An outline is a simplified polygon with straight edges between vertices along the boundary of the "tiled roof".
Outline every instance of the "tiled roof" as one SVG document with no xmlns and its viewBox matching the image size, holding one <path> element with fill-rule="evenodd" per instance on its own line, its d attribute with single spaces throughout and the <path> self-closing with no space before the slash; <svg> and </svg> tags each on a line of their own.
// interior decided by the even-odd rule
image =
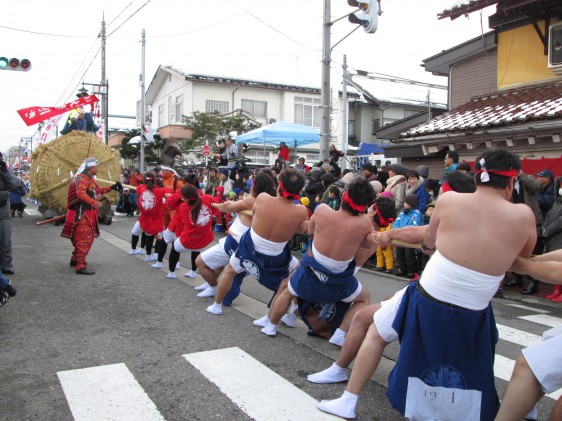
<svg viewBox="0 0 562 421">
<path fill-rule="evenodd" d="M 462 15 L 476 11 L 497 3 L 500 0 L 460 0 L 453 4 L 448 8 L 438 14 L 438 18 L 441 19 L 449 17 L 453 20 Z"/>
<path fill-rule="evenodd" d="M 410 137 L 472 130 L 480 128 L 503 126 L 525 122 L 558 118 L 562 118 L 562 82 L 557 82 L 546 84 L 538 85 L 498 92 L 484 96 L 476 97 L 469 102 L 458 107 L 428 122 L 411 129 L 407 132 L 402 134 L 402 137 Z"/>
</svg>

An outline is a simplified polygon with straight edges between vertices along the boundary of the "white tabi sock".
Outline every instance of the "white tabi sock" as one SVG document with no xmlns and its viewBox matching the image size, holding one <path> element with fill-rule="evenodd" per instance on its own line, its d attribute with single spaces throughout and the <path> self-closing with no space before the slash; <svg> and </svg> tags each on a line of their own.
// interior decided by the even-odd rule
<svg viewBox="0 0 562 421">
<path fill-rule="evenodd" d="M 348 377 L 346 368 L 339 367 L 335 362 L 330 367 L 324 370 L 317 373 L 313 374 L 307 376 L 307 380 L 313 383 L 321 384 L 338 383 L 347 381 Z"/>
<path fill-rule="evenodd" d="M 175 279 L 177 278 L 175 272 L 170 272 L 167 274 L 167 278 L 171 279 Z"/>
<path fill-rule="evenodd" d="M 358 273 L 361 268 L 361 266 L 356 266 L 354 270 L 354 275 Z"/>
<path fill-rule="evenodd" d="M 322 400 L 317 406 L 317 408 L 325 412 L 331 413 L 346 419 L 352 419 L 356 418 L 355 409 L 359 396 L 351 393 L 345 390 L 343 394 L 340 398 L 333 400 Z"/>
<path fill-rule="evenodd" d="M 217 287 L 210 287 L 206 289 L 197 294 L 197 297 L 203 298 L 206 297 L 214 297 L 216 294 Z"/>
<path fill-rule="evenodd" d="M 342 347 L 345 339 L 346 334 L 347 333 L 342 330 L 338 328 L 337 328 L 333 335 L 332 336 L 329 340 L 329 343 L 333 344 L 337 346 Z"/>
<path fill-rule="evenodd" d="M 198 291 L 202 291 L 206 289 L 211 286 L 206 282 L 198 286 L 194 287 L 194 289 Z"/>
<path fill-rule="evenodd" d="M 277 330 L 277 325 L 275 325 L 270 322 L 265 327 L 261 329 L 261 332 L 269 336 L 276 336 Z"/>
<path fill-rule="evenodd" d="M 207 307 L 206 311 L 213 314 L 217 315 L 221 315 L 223 313 L 222 308 L 222 304 L 213 303 L 211 306 Z"/>
<path fill-rule="evenodd" d="M 255 326 L 262 327 L 266 327 L 268 324 L 270 320 L 268 316 L 266 315 L 259 319 L 253 321 L 253 325 Z"/>
</svg>

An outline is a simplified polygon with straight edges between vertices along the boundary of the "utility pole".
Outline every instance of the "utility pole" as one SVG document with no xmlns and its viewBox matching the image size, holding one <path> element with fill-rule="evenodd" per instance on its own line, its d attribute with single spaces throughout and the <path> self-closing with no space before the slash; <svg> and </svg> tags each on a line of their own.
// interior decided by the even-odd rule
<svg viewBox="0 0 562 421">
<path fill-rule="evenodd" d="M 106 33 L 105 20 L 103 15 L 102 21 L 101 34 L 101 57 L 102 61 L 101 74 L 101 85 L 106 87 L 106 95 L 103 95 L 101 101 L 101 109 L 103 129 L 103 141 L 107 146 L 108 142 L 108 85 L 106 77 Z"/>
<path fill-rule="evenodd" d="M 141 37 L 141 64 L 140 85 L 141 89 L 140 120 L 140 161 L 139 165 L 141 174 L 144 174 L 145 160 L 144 145 L 145 147 L 145 134 L 144 130 L 145 120 L 145 30 L 143 27 Z"/>
<path fill-rule="evenodd" d="M 343 58 L 343 66 L 342 64 L 343 72 L 342 100 L 342 149 L 347 157 L 348 137 L 348 105 L 347 88 L 348 68 L 346 59 L 346 55 L 344 53 Z M 342 169 L 346 169 L 346 160 L 344 159 L 342 163 Z"/>
<path fill-rule="evenodd" d="M 320 160 L 327 159 L 329 155 L 329 146 L 331 129 L 330 118 L 330 75 L 331 49 L 330 45 L 331 41 L 331 24 L 330 20 L 331 16 L 331 0 L 324 0 L 323 31 L 323 46 L 322 69 L 321 92 L 321 102 L 322 116 L 320 136 Z"/>
</svg>

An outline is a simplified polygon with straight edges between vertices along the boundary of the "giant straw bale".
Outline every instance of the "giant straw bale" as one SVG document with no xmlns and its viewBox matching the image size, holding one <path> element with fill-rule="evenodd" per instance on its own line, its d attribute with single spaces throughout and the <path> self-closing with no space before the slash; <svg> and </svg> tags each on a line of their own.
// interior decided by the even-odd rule
<svg viewBox="0 0 562 421">
<path fill-rule="evenodd" d="M 98 140 L 94 135 L 80 131 L 73 131 L 50 142 L 39 146 L 32 154 L 32 163 L 30 175 L 31 190 L 29 196 L 39 200 L 45 207 L 57 209 L 61 213 L 66 212 L 66 203 L 69 183 L 86 157 L 95 157 L 99 161 L 97 178 L 114 182 L 120 180 L 120 169 L 116 151 Z M 107 195 L 109 200 L 116 201 L 119 195 L 115 192 Z M 107 183 L 98 180 L 99 185 L 107 185 Z"/>
</svg>

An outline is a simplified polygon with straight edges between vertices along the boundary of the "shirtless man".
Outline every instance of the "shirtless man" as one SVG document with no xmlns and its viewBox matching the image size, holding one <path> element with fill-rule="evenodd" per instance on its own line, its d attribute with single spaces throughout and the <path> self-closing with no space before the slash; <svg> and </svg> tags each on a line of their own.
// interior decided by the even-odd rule
<svg viewBox="0 0 562 421">
<path fill-rule="evenodd" d="M 434 417 L 438 411 L 444 419 L 449 415 L 454 419 L 462 408 L 464 419 L 491 420 L 495 417 L 499 403 L 494 383 L 493 360 L 498 335 L 490 303 L 504 274 L 518 256 L 529 257 L 537 240 L 533 214 L 528 206 L 508 202 L 521 164 L 516 156 L 505 150 L 493 149 L 485 152 L 476 159 L 476 193 L 470 194 L 448 193 L 439 199 L 423 242 L 425 250 L 437 249 L 425 268 L 423 276 L 419 282 L 413 282 L 390 299 L 382 302 L 382 308 L 375 313 L 374 320 L 360 349 L 347 388 L 342 397 L 332 401 L 323 401 L 318 404 L 319 409 L 350 419 L 355 417 L 355 409 L 360 392 L 377 367 L 386 344 L 400 339 L 401 349 L 396 366 L 390 375 L 387 395 L 392 406 L 409 419 L 426 419 Z M 440 399 L 427 399 L 427 393 Z M 467 240 L 459 243 L 458 238 Z"/>
<path fill-rule="evenodd" d="M 292 276 L 287 287 L 281 291 L 271 311 L 271 320 L 261 331 L 269 336 L 276 336 L 277 325 L 287 310 L 293 297 L 300 297 L 310 302 L 327 303 L 341 301 L 354 303 L 346 313 L 342 324 L 349 324 L 355 312 L 370 302 L 370 292 L 362 287 L 354 275 L 355 264 L 354 257 L 360 245 L 369 241 L 369 235 L 373 229 L 372 223 L 364 213 L 374 200 L 374 190 L 364 177 L 356 177 L 342 197 L 341 209 L 335 211 L 325 204 L 321 204 L 315 211 L 308 224 L 308 233 L 313 240 L 299 267 Z M 338 328 L 334 335 L 345 336 L 344 331 Z"/>
<path fill-rule="evenodd" d="M 197 267 L 200 274 L 207 283 L 194 288 L 201 291 L 197 296 L 200 297 L 210 297 L 215 296 L 217 288 L 217 281 L 221 272 L 229 262 L 230 258 L 236 250 L 241 237 L 251 226 L 252 222 L 252 216 L 240 213 L 228 230 L 228 236 L 220 240 L 218 244 L 206 250 L 199 255 L 196 260 Z M 251 195 L 239 201 L 226 201 L 218 206 L 220 212 L 225 213 L 239 212 L 243 210 L 252 210 L 258 195 L 262 193 L 266 193 L 273 197 L 276 196 L 273 179 L 263 172 L 259 172 L 254 178 L 251 190 Z"/>
<path fill-rule="evenodd" d="M 326 369 L 308 376 L 307 381 L 322 384 L 343 382 L 348 380 L 347 368 L 353 361 L 357 355 L 361 345 L 373 320 L 374 313 L 381 308 L 381 302 L 376 302 L 363 307 L 355 313 L 346 334 L 339 356 L 333 364 Z M 419 244 L 423 241 L 429 226 L 410 226 L 398 229 L 373 233 L 374 242 L 365 247 L 361 246 L 355 256 L 356 270 L 365 263 L 370 256 L 375 252 L 377 245 L 385 247 L 390 245 L 390 241 L 394 239 L 414 244 Z M 446 191 L 454 191 L 460 193 L 472 193 L 476 190 L 473 178 L 459 172 L 455 172 L 448 175 L 444 184 Z M 434 251 L 426 248 L 425 253 L 430 254 Z"/>
<path fill-rule="evenodd" d="M 307 208 L 300 204 L 294 204 L 293 201 L 299 199 L 299 195 L 305 183 L 304 176 L 299 172 L 292 169 L 284 169 L 279 176 L 278 196 L 274 197 L 263 193 L 258 196 L 253 207 L 253 216 L 251 229 L 247 231 L 241 236 L 238 248 L 220 277 L 215 297 L 215 303 L 207 308 L 208 312 L 218 315 L 222 314 L 222 300 L 231 288 L 234 276 L 244 271 L 255 277 L 258 282 L 274 292 L 278 290 L 281 283 L 298 265 L 298 260 L 291 255 L 289 241 L 295 233 L 302 233 L 306 231 L 306 223 L 308 215 Z M 272 306 L 276 300 L 277 294 L 273 299 Z"/>
</svg>

